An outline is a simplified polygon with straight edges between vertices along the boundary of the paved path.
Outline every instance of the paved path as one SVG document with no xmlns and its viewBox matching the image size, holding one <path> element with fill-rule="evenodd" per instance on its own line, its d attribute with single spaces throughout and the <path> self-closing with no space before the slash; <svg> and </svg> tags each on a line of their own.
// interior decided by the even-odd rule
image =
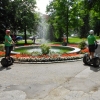
<svg viewBox="0 0 100 100">
<path fill-rule="evenodd" d="M 18 63 L 11 66 L 7 68 L 4 68 L 0 67 L 0 100 L 100 100 L 100 68 L 95 68 L 92 66 L 85 66 L 82 61 L 78 61 L 76 62 L 70 62 L 60 63 L 42 64 L 18 64 Z"/>
<path fill-rule="evenodd" d="M 92 66 L 88 66 L 84 65 L 82 61 L 76 61 L 74 62 L 68 62 L 58 63 L 42 64 L 44 63 L 38 64 L 25 64 L 15 63 L 11 66 L 7 68 L 2 68 L 4 67 L 0 66 L 0 100 L 100 100 L 100 68 L 95 68 Z M 100 48 L 100 47 L 95 51 L 99 52 Z"/>
</svg>

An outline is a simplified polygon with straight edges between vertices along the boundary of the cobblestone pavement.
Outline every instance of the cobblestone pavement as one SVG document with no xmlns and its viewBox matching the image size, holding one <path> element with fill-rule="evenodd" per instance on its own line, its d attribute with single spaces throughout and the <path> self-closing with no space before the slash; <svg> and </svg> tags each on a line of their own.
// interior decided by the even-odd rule
<svg viewBox="0 0 100 100">
<path fill-rule="evenodd" d="M 83 64 L 82 59 L 81 61 L 57 63 L 52 63 L 46 64 L 48 63 L 44 63 L 36 64 L 38 63 L 30 64 L 25 64 L 15 63 L 7 68 L 0 66 L 0 100 L 100 100 L 100 67 L 96 68 L 92 66 L 87 66 Z M 99 52 L 100 48 L 100 46 L 97 51 L 96 49 L 96 52 Z"/>
</svg>

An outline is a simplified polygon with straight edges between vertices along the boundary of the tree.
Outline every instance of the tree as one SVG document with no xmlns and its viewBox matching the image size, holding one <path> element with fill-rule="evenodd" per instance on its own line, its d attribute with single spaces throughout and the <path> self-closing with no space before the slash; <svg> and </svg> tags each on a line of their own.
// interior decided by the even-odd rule
<svg viewBox="0 0 100 100">
<path fill-rule="evenodd" d="M 54 35 L 56 40 L 59 41 L 60 41 L 63 39 L 61 38 L 65 32 L 66 36 L 67 34 L 67 43 L 68 41 L 68 36 L 69 32 L 68 29 L 70 26 L 70 19 L 69 19 L 71 14 L 68 13 L 71 13 L 71 8 L 73 4 L 73 0 L 54 0 L 50 3 L 51 4 L 47 6 L 47 11 L 50 17 L 49 23 L 51 23 L 53 27 L 54 31 Z"/>
<path fill-rule="evenodd" d="M 8 3 L 9 5 L 9 0 L 1 0 L 0 3 L 0 42 L 3 42 L 6 28 L 8 24 L 7 22 L 9 22 L 9 19 L 7 17 L 7 10 L 6 12 L 7 8 Z"/>
<path fill-rule="evenodd" d="M 81 27 L 81 37 L 87 37 L 89 29 L 94 29 L 94 30 L 97 34 L 98 36 L 100 32 L 99 25 L 100 27 L 100 22 L 99 24 L 100 21 L 98 17 L 100 17 L 98 15 L 100 12 L 100 5 L 99 7 L 100 1 L 98 0 L 84 0 L 83 3 L 84 5 L 83 6 L 85 7 L 84 11 L 86 12 L 84 13 L 85 15 L 83 18 L 84 25 Z"/>
<path fill-rule="evenodd" d="M 16 13 L 15 13 L 13 18 L 15 19 L 13 21 L 16 23 L 12 25 L 14 30 L 24 31 L 25 43 L 26 45 L 27 43 L 27 42 L 26 38 L 27 40 L 26 35 L 26 30 L 29 31 L 33 29 L 34 29 L 35 32 L 35 30 L 34 27 L 37 21 L 37 15 L 35 11 L 36 6 L 34 5 L 36 4 L 35 0 L 17 0 L 12 2 L 12 7 L 15 7 L 16 11 Z M 17 4 L 17 8 L 16 6 Z"/>
<path fill-rule="evenodd" d="M 26 28 L 27 30 L 27 31 L 34 30 L 35 32 L 36 28 L 33 27 L 37 24 L 35 23 L 38 23 L 38 16 L 35 10 L 36 6 L 34 5 L 36 5 L 36 1 L 34 0 L 13 0 L 15 1 L 10 0 L 10 1 L 8 0 L 4 1 L 6 0 L 2 0 L 1 2 L 0 0 L 0 6 L 1 4 L 0 11 L 0 18 L 3 20 L 0 20 L 0 25 L 1 25 L 3 29 L 2 30 L 0 30 L 1 31 L 4 30 L 3 31 L 8 28 L 9 28 L 13 31 L 16 32 L 16 30 L 23 31 L 24 31 L 25 37 L 25 43 L 27 43 L 26 38 Z M 0 34 L 2 34 L 1 32 Z"/>
<path fill-rule="evenodd" d="M 100 1 L 98 0 L 90 0 L 90 3 L 89 4 L 91 8 L 90 19 L 91 19 L 90 22 L 91 22 L 90 25 L 94 30 L 95 33 L 98 37 L 100 34 L 100 8 L 99 4 L 100 6 Z"/>
</svg>

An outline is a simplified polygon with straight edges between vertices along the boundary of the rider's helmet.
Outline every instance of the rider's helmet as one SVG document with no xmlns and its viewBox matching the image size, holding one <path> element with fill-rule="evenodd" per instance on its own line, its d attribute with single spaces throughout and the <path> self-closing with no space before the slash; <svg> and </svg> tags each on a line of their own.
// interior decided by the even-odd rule
<svg viewBox="0 0 100 100">
<path fill-rule="evenodd" d="M 90 30 L 89 32 L 90 34 L 94 34 L 94 30 Z"/>
<path fill-rule="evenodd" d="M 10 30 L 6 30 L 6 33 L 10 33 Z"/>
</svg>

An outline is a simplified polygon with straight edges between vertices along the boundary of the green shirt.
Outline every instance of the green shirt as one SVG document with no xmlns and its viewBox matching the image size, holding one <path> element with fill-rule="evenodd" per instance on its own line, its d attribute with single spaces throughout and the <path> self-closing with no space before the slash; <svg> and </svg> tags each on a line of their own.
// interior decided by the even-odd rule
<svg viewBox="0 0 100 100">
<path fill-rule="evenodd" d="M 88 39 L 88 44 L 91 45 L 95 44 L 96 38 L 95 39 L 94 35 L 90 35 L 86 38 Z"/>
<path fill-rule="evenodd" d="M 11 36 L 5 35 L 5 46 L 11 46 L 12 39 Z M 7 40 L 7 41 L 6 42 L 6 40 Z M 9 42 L 10 42 L 10 43 L 9 44 Z"/>
</svg>

